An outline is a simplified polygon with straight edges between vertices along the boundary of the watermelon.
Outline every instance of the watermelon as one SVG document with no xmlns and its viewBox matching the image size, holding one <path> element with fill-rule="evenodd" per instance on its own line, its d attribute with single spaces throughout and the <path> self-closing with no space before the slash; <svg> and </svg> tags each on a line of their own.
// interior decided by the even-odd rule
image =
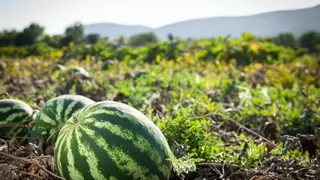
<svg viewBox="0 0 320 180">
<path fill-rule="evenodd" d="M 84 68 L 80 67 L 73 67 L 67 70 L 69 74 L 70 74 L 83 79 L 89 79 L 90 77 L 90 75 Z"/>
<path fill-rule="evenodd" d="M 37 115 L 32 130 L 39 133 L 46 139 L 50 137 L 54 137 L 51 139 L 54 144 L 56 136 L 63 125 L 72 115 L 74 113 L 85 106 L 94 103 L 94 101 L 86 97 L 79 95 L 62 95 L 48 101 L 41 109 Z"/>
<path fill-rule="evenodd" d="M 60 64 L 56 64 L 58 65 L 53 66 L 52 70 L 53 72 L 58 71 L 64 71 L 67 69 L 62 65 Z"/>
<path fill-rule="evenodd" d="M 12 124 L 19 125 L 26 125 L 32 121 L 33 110 L 29 105 L 22 101 L 15 99 L 2 99 L 4 100 L 0 100 L 0 125 Z M 9 137 L 22 137 L 26 135 L 27 135 L 28 129 L 23 127 L 2 127 L 4 128 L 0 128 L 0 133 L 2 136 Z"/>
<path fill-rule="evenodd" d="M 172 158 L 172 152 L 164 136 L 158 127 L 144 115 L 136 109 L 123 103 L 112 101 L 102 101 L 87 106 L 79 111 L 67 121 L 60 131 L 55 146 L 54 155 L 59 174 L 67 179 L 82 180 L 97 179 L 144 179 L 149 180 L 153 179 L 162 180 L 169 179 L 172 167 L 171 161 L 167 159 Z"/>
<path fill-rule="evenodd" d="M 103 70 L 107 70 L 111 67 L 113 67 L 111 66 L 115 63 L 114 62 L 113 60 L 108 60 L 104 61 L 104 63 L 102 64 L 102 68 Z"/>
</svg>

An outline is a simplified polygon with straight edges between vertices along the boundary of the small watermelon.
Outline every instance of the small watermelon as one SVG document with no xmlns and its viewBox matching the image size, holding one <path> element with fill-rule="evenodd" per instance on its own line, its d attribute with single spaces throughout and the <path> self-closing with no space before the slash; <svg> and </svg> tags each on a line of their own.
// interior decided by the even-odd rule
<svg viewBox="0 0 320 180">
<path fill-rule="evenodd" d="M 111 66 L 112 68 L 112 66 L 114 63 L 114 61 L 113 60 L 106 60 L 102 65 L 102 69 L 104 70 L 108 70 Z"/>
<path fill-rule="evenodd" d="M 69 69 L 68 68 L 67 73 L 68 73 L 72 76 L 74 76 L 78 77 L 82 79 L 89 79 L 90 77 L 90 75 L 84 68 L 80 67 L 73 67 Z"/>
<path fill-rule="evenodd" d="M 63 65 L 59 64 L 58 64 L 54 66 L 53 65 L 52 72 L 59 71 L 65 71 L 66 69 Z"/>
<path fill-rule="evenodd" d="M 45 137 L 43 138 L 48 138 L 53 135 L 52 142 L 56 141 L 55 140 L 55 137 L 58 133 L 61 127 L 63 126 L 67 119 L 69 119 L 72 115 L 74 113 L 85 106 L 94 103 L 94 101 L 86 97 L 79 95 L 62 95 L 48 101 L 41 109 L 39 113 L 37 114 L 35 122 L 33 126 L 33 131 L 41 133 L 41 135 Z"/>
<path fill-rule="evenodd" d="M 172 157 L 172 153 L 164 136 L 158 127 L 144 115 L 136 109 L 132 107 L 122 103 L 111 101 L 102 101 L 87 106 L 79 111 L 66 122 L 59 133 L 55 146 L 55 159 L 59 173 L 67 179 L 88 180 L 93 179 L 97 180 L 106 179 L 117 179 L 122 180 L 127 179 L 164 180 L 168 180 L 171 174 L 172 164 L 168 159 Z"/>
<path fill-rule="evenodd" d="M 0 100 L 0 125 L 9 125 L 7 124 L 16 125 L 26 125 L 32 121 L 33 110 L 29 105 L 22 101 L 15 99 L 2 99 L 4 100 Z M 2 127 L 4 128 L 0 128 L 0 132 L 1 136 L 8 137 L 22 137 L 26 135 L 27 135 L 28 129 L 23 127 Z"/>
</svg>

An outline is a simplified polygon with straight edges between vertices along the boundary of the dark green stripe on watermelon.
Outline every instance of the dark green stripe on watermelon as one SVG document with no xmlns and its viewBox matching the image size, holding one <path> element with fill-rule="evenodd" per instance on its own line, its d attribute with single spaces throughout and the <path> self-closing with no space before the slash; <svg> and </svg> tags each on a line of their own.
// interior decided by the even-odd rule
<svg viewBox="0 0 320 180">
<path fill-rule="evenodd" d="M 69 173 L 66 168 L 65 170 L 64 168 L 63 174 L 66 179 L 70 179 Z M 62 152 L 60 153 L 64 153 L 67 154 L 67 150 L 69 149 L 65 146 L 67 145 L 63 146 L 61 150 Z M 68 164 L 68 159 L 66 158 L 62 158 L 64 159 L 60 159 L 63 164 Z"/>
<path fill-rule="evenodd" d="M 26 125 L 32 121 L 32 118 L 33 110 L 29 105 L 22 101 L 15 99 L 2 99 L 4 100 L 0 100 L 0 124 L 4 125 L 7 124 L 22 125 Z M 27 128 L 21 127 L 3 127 L 5 128 L 0 128 L 0 133 L 4 138 L 21 137 L 26 136 L 28 131 Z"/>
<path fill-rule="evenodd" d="M 82 173 L 85 180 L 88 179 L 93 179 L 93 178 L 90 173 L 84 173 L 88 171 L 88 164 L 86 160 L 86 157 L 85 156 L 81 156 L 79 152 L 76 148 L 75 148 L 71 150 L 73 151 L 71 152 L 75 155 L 74 156 L 80 157 L 79 158 L 77 162 L 82 162 L 80 163 L 75 163 L 75 167 Z M 73 147 L 78 147 L 78 145 L 79 145 L 77 141 L 72 141 L 71 144 L 72 142 L 71 146 Z M 72 134 L 75 136 L 75 133 Z M 92 143 L 94 144 L 93 141 Z"/>
<path fill-rule="evenodd" d="M 25 121 L 27 120 L 26 118 L 30 117 L 30 114 L 28 113 L 23 109 L 13 109 L 15 110 L 11 110 L 5 113 L 1 114 L 2 117 L 6 117 L 6 120 L 1 122 L 5 122 L 6 124 L 13 123 L 17 123 L 22 122 L 21 120 L 22 118 L 24 122 Z M 18 117 L 13 119 L 11 118 L 10 117 L 10 116 L 19 115 L 17 114 L 21 114 L 21 116 L 16 116 Z"/>
</svg>

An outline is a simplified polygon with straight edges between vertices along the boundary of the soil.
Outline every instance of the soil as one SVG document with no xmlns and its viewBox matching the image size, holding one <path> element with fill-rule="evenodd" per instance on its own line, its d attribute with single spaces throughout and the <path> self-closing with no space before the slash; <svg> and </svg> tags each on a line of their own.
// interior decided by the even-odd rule
<svg viewBox="0 0 320 180">
<path fill-rule="evenodd" d="M 221 179 L 230 180 L 273 180 L 277 179 L 282 180 L 299 180 L 303 179 L 320 180 L 320 156 L 318 152 L 316 157 L 310 158 L 311 165 L 308 167 L 303 167 L 296 162 L 291 160 L 284 160 L 279 158 L 271 157 L 261 162 L 258 167 L 246 168 L 231 164 L 223 163 L 198 163 L 197 168 L 195 172 L 191 172 L 183 177 L 176 175 L 173 170 L 170 180 L 217 180 Z M 51 155 L 44 155 L 41 150 L 37 145 L 29 143 L 30 144 L 20 144 L 14 139 L 8 140 L 0 139 L 0 175 L 1 179 L 10 180 L 36 180 L 40 179 L 53 180 L 64 179 L 59 176 L 54 161 L 54 157 Z M 301 143 L 302 134 L 298 137 L 285 137 L 287 142 L 292 142 L 288 140 L 294 139 Z M 292 144 L 286 143 L 287 144 L 286 148 L 292 147 Z"/>
</svg>

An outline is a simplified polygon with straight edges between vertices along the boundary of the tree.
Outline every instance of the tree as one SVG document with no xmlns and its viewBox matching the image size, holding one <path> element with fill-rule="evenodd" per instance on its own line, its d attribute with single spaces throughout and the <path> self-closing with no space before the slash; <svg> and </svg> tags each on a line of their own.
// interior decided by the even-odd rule
<svg viewBox="0 0 320 180">
<path fill-rule="evenodd" d="M 169 32 L 168 36 L 167 36 L 169 41 L 172 42 L 174 38 L 174 36 L 170 33 Z"/>
<path fill-rule="evenodd" d="M 124 36 L 120 36 L 120 37 L 116 39 L 117 44 L 122 45 L 124 45 L 126 42 L 126 37 Z"/>
<path fill-rule="evenodd" d="M 31 45 L 38 41 L 41 37 L 42 36 L 44 31 L 44 27 L 41 26 L 36 23 L 31 23 L 31 25 L 30 25 L 24 29 L 23 30 L 23 31 L 18 33 L 15 39 L 15 44 L 19 46 L 22 45 Z"/>
<path fill-rule="evenodd" d="M 62 36 L 60 35 L 56 35 L 52 36 L 48 35 L 46 35 L 42 38 L 42 42 L 43 42 L 52 47 L 56 48 L 60 48 L 61 46 L 60 47 L 60 42 L 62 38 Z"/>
<path fill-rule="evenodd" d="M 320 33 L 313 31 L 309 31 L 311 32 L 307 32 L 301 35 L 299 39 L 300 46 L 304 48 L 308 48 L 310 52 L 317 52 L 316 46 L 320 44 Z"/>
<path fill-rule="evenodd" d="M 117 37 L 119 38 L 114 39 L 112 47 L 114 48 L 112 49 L 118 49 L 120 47 L 124 45 L 126 45 L 127 39 L 126 37 L 122 35 L 122 36 Z"/>
<path fill-rule="evenodd" d="M 65 45 L 65 46 L 69 45 L 70 42 L 74 42 L 76 44 L 80 43 L 84 41 L 84 29 L 83 25 L 79 22 L 76 22 L 76 23 L 68 27 L 67 28 L 65 32 L 64 36 L 61 40 L 61 45 Z"/>
<path fill-rule="evenodd" d="M 178 39 L 174 39 L 176 38 L 171 34 L 167 34 L 169 35 L 167 36 L 169 41 L 169 43 L 167 51 L 167 55 L 166 55 L 168 59 L 175 59 L 179 56 L 177 55 L 180 54 L 180 51 L 178 47 L 179 43 Z"/>
<path fill-rule="evenodd" d="M 0 46 L 13 46 L 15 43 L 15 39 L 17 35 L 17 32 L 14 30 L 6 30 L 2 32 L 0 32 Z"/>
<path fill-rule="evenodd" d="M 99 41 L 100 37 L 100 35 L 98 34 L 90 34 L 86 36 L 86 41 L 90 44 L 95 44 Z"/>
<path fill-rule="evenodd" d="M 242 39 L 245 41 L 251 41 L 256 39 L 255 35 L 249 32 L 243 32 L 241 35 Z M 226 39 L 229 39 L 230 37 L 231 36 L 227 36 Z"/>
<path fill-rule="evenodd" d="M 156 43 L 158 42 L 158 38 L 157 37 L 154 33 L 150 32 L 151 33 L 143 33 L 134 35 L 129 38 L 129 44 L 133 46 L 142 46 L 148 44 Z"/>
<path fill-rule="evenodd" d="M 266 36 L 268 37 L 259 37 L 258 40 L 262 42 L 267 42 L 272 43 L 274 41 L 274 37 L 270 37 Z"/>
<path fill-rule="evenodd" d="M 293 34 L 289 33 L 281 33 L 273 39 L 273 41 L 275 44 L 287 47 L 291 47 L 291 48 L 295 49 L 299 46 L 297 46 L 297 42 Z"/>
</svg>

